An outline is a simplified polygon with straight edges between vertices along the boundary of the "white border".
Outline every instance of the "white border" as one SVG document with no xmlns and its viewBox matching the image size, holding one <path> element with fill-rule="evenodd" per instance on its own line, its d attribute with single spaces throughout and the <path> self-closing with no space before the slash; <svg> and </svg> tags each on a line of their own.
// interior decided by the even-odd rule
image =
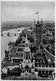
<svg viewBox="0 0 56 81">
<path fill-rule="evenodd" d="M 40 1 L 45 2 L 43 1 L 47 2 L 45 1 L 49 2 L 54 1 L 55 3 L 55 14 L 56 12 L 56 0 L 0 0 L 0 81 L 1 79 L 1 1 L 28 1 L 26 2 L 30 1 L 34 1 L 32 2 L 37 1 L 42 2 Z M 56 26 L 55 28 L 55 54 L 56 52 Z M 56 72 L 56 53 L 55 55 L 55 74 Z M 56 25 L 56 13 L 55 15 L 55 27 Z M 53 81 L 56 81 L 56 77 L 55 75 L 55 80 Z M 5 79 L 4 81 L 6 81 Z M 10 81 L 9 79 L 8 81 Z M 21 81 L 20 79 L 19 81 Z M 26 81 L 25 79 L 24 81 Z M 39 81 L 41 81 L 40 79 Z M 47 81 L 46 79 L 45 81 Z M 51 81 L 50 79 L 49 81 Z M 2 81 L 3 81 L 3 80 L 2 79 Z M 13 80 L 12 79 L 12 81 L 13 81 Z M 28 80 L 27 79 L 27 81 L 28 81 Z M 30 81 L 30 80 L 29 79 L 29 81 Z M 32 81 L 33 81 L 33 80 L 32 79 Z M 43 80 L 42 79 L 42 81 L 43 81 Z"/>
<path fill-rule="evenodd" d="M 52 1 L 56 1 L 54 0 L 0 0 L 3 1 L 47 1 L 51 2 Z"/>
</svg>

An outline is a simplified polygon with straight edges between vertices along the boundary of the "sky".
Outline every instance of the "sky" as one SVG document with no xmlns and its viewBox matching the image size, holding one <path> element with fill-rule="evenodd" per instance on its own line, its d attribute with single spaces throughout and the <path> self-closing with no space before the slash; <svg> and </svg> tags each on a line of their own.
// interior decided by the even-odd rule
<svg viewBox="0 0 56 81">
<path fill-rule="evenodd" d="M 37 20 L 37 15 L 34 14 L 38 11 L 39 11 L 39 20 L 41 20 L 41 18 L 45 21 L 54 21 L 55 19 L 55 4 L 52 0 L 52 2 L 48 2 L 44 1 L 46 2 L 42 1 L 43 2 L 35 1 L 30 2 L 32 1 L 25 2 L 15 1 L 3 1 L 1 4 L 1 9 L 2 17 L 1 18 L 2 22 L 15 21 L 32 21 L 36 18 Z"/>
</svg>

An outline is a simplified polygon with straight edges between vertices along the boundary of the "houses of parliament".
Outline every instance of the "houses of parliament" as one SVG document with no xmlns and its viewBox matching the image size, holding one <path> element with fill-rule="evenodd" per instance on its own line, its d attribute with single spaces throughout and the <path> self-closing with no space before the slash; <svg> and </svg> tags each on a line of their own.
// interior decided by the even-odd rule
<svg viewBox="0 0 56 81">
<path fill-rule="evenodd" d="M 34 19 L 34 26 L 32 28 L 28 28 L 26 27 L 20 34 L 15 42 L 9 42 L 8 44 L 9 50 L 7 50 L 9 51 L 5 50 L 5 57 L 3 61 L 2 60 L 2 64 L 1 68 L 2 66 L 1 75 L 2 79 L 5 78 L 12 76 L 11 77 L 15 76 L 13 77 L 17 76 L 17 79 L 22 79 L 23 77 L 24 81 L 26 79 L 30 80 L 31 78 L 32 80 L 35 79 L 33 80 L 40 79 L 50 79 L 50 80 L 55 78 L 55 58 L 54 54 L 50 53 L 52 52 L 49 52 L 47 48 L 49 48 L 46 46 L 51 45 L 52 45 L 52 42 L 50 44 L 50 40 L 51 41 L 53 41 L 53 37 L 52 33 L 50 33 L 48 29 L 46 31 L 43 27 L 43 24 L 44 26 L 42 19 L 41 21 L 37 20 L 37 23 Z M 45 32 L 43 35 L 43 31 Z M 24 75 L 25 73 L 25 77 Z M 34 73 L 34 77 L 33 75 Z"/>
</svg>

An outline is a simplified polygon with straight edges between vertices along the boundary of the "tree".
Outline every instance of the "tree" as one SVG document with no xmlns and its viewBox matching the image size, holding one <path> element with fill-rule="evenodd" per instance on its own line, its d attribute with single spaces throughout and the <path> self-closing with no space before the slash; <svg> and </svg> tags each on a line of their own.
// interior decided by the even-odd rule
<svg viewBox="0 0 56 81">
<path fill-rule="evenodd" d="M 10 52 L 5 50 L 5 57 L 7 61 L 9 58 L 8 53 Z"/>
<path fill-rule="evenodd" d="M 21 42 L 22 38 L 22 34 L 20 32 L 19 36 L 14 44 L 14 45 L 18 46 L 16 45 L 19 44 Z"/>
</svg>

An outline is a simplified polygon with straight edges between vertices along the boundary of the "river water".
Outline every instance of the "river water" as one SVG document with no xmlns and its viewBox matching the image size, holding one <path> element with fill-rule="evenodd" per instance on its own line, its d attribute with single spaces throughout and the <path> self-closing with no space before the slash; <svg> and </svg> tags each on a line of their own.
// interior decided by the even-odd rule
<svg viewBox="0 0 56 81">
<path fill-rule="evenodd" d="M 2 32 L 3 36 L 1 36 L 1 62 L 4 58 L 5 54 L 5 50 L 8 50 L 8 44 L 11 40 L 12 43 L 14 41 L 15 42 L 19 35 L 19 33 L 21 33 L 24 28 L 25 27 L 21 27 L 21 28 L 12 29 L 8 30 Z M 9 36 L 7 36 L 8 31 L 10 33 L 12 34 Z M 17 33 L 17 36 L 14 36 L 15 33 Z"/>
</svg>

